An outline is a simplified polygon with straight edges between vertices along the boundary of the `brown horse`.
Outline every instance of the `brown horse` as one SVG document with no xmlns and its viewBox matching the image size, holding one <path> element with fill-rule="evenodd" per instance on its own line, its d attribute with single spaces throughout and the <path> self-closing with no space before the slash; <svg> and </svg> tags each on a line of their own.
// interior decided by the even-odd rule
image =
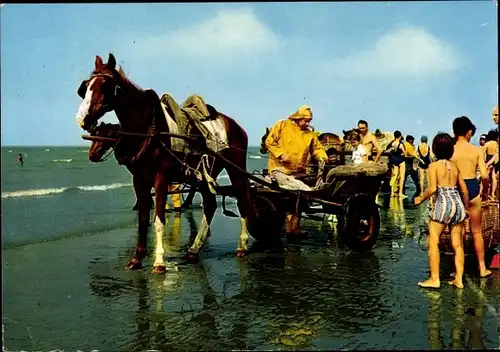
<svg viewBox="0 0 500 352">
<path fill-rule="evenodd" d="M 138 224 L 138 239 L 135 254 L 126 267 L 130 269 L 141 268 L 147 249 L 147 232 L 150 211 L 148 204 L 151 188 L 155 188 L 155 235 L 156 243 L 153 273 L 164 273 L 166 267 L 164 261 L 164 250 L 162 241 L 166 223 L 165 208 L 168 185 L 174 183 L 191 183 L 195 176 L 193 171 L 199 166 L 202 156 L 171 151 L 171 139 L 158 133 L 169 131 L 167 122 L 163 113 L 158 95 L 153 90 L 143 90 L 128 79 L 121 69 L 116 71 L 116 58 L 110 53 L 106 65 L 100 57 L 96 56 L 95 67 L 88 79 L 82 82 L 78 90 L 79 96 L 83 98 L 77 113 L 77 121 L 80 127 L 89 132 L 94 130 L 98 120 L 107 112 L 114 111 L 120 123 L 122 129 L 115 155 L 121 164 L 125 164 L 132 174 L 134 187 L 138 198 L 139 209 Z M 214 179 L 225 169 L 231 181 L 241 218 L 241 233 L 236 253 L 239 257 L 247 252 L 248 235 L 246 224 L 247 206 L 250 202 L 249 182 L 245 174 L 238 169 L 229 167 L 225 164 L 224 159 L 213 158 L 208 175 Z M 225 128 L 229 147 L 218 153 L 242 170 L 246 170 L 248 139 L 246 132 L 229 116 L 215 112 L 214 108 L 207 105 L 214 112 L 212 116 L 222 122 Z M 216 195 L 211 192 L 208 182 L 201 182 L 199 188 L 203 201 L 203 217 L 197 236 L 185 256 L 187 261 L 196 261 L 206 240 L 212 218 L 217 207 Z M 197 139 L 197 147 L 207 150 L 206 139 Z M 197 128 L 193 127 L 194 135 L 202 136 Z"/>
</svg>

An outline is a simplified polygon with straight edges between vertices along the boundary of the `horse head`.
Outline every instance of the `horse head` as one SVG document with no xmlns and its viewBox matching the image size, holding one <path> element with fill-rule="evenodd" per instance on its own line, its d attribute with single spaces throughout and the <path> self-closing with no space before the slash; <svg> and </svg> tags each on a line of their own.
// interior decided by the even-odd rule
<svg viewBox="0 0 500 352">
<path fill-rule="evenodd" d="M 103 161 L 103 157 L 106 152 L 110 149 L 114 147 L 116 143 L 112 139 L 108 140 L 104 139 L 93 139 L 91 145 L 88 152 L 89 161 L 94 162 L 99 162 Z M 118 124 L 107 123 L 101 122 L 101 124 L 92 129 L 91 136 L 110 138 L 116 137 L 118 130 L 119 132 L 120 125 Z"/>
<path fill-rule="evenodd" d="M 268 152 L 267 146 L 266 146 L 265 142 L 270 132 L 270 129 L 266 127 L 266 131 L 264 135 L 263 135 L 261 139 L 260 152 L 262 154 L 267 154 Z"/>
<path fill-rule="evenodd" d="M 124 75 L 122 70 L 116 71 L 116 59 L 110 52 L 107 64 L 104 64 L 101 56 L 96 56 L 94 69 L 90 75 L 89 79 L 82 81 L 76 93 L 83 99 L 80 105 L 76 116 L 77 122 L 82 129 L 89 131 L 96 126 L 98 120 L 108 112 L 112 111 L 115 107 L 120 94 L 120 89 L 124 81 Z"/>
<path fill-rule="evenodd" d="M 355 132 L 355 133 L 359 133 L 359 129 L 355 128 L 351 128 L 353 129 L 346 130 L 342 130 L 343 134 L 344 134 L 342 147 L 344 151 L 352 151 L 351 139 L 351 135 Z"/>
</svg>

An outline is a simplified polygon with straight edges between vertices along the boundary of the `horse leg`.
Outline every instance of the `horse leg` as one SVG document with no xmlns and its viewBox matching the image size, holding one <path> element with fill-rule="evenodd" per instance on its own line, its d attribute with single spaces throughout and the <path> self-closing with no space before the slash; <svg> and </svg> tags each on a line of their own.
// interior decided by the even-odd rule
<svg viewBox="0 0 500 352">
<path fill-rule="evenodd" d="M 232 169 L 228 169 L 227 172 L 233 188 L 236 193 L 237 205 L 240 214 L 240 218 L 241 228 L 239 239 L 238 246 L 236 250 L 236 256 L 241 257 L 245 256 L 248 252 L 248 245 L 249 235 L 247 227 L 247 222 L 246 220 L 248 208 L 247 208 L 250 203 L 249 186 L 248 181 L 245 176 L 237 171 Z"/>
<path fill-rule="evenodd" d="M 168 183 L 162 175 L 158 175 L 155 181 L 155 219 L 154 223 L 155 233 L 155 261 L 153 265 L 153 274 L 164 274 L 166 271 L 166 266 L 164 260 L 164 254 L 163 237 L 165 233 L 166 224 L 165 209 L 167 199 Z"/>
<path fill-rule="evenodd" d="M 200 183 L 199 191 L 202 195 L 203 203 L 203 215 L 201 223 L 197 234 L 194 240 L 192 245 L 189 249 L 185 256 L 185 260 L 189 262 L 194 262 L 198 260 L 199 253 L 205 244 L 211 221 L 215 213 L 217 207 L 216 196 L 209 191 L 208 185 L 204 182 Z"/>
<path fill-rule="evenodd" d="M 149 225 L 150 211 L 151 185 L 147 182 L 145 182 L 137 177 L 133 176 L 133 180 L 134 190 L 137 198 L 138 212 L 138 240 L 136 248 L 135 255 L 131 258 L 126 267 L 128 269 L 134 270 L 142 268 L 142 263 L 147 251 L 147 234 Z"/>
</svg>

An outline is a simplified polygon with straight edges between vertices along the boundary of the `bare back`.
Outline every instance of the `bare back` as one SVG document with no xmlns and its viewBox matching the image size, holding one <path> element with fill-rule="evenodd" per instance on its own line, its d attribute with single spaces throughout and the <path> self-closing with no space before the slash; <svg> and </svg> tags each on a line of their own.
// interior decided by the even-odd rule
<svg viewBox="0 0 500 352">
<path fill-rule="evenodd" d="M 482 178 L 486 178 L 488 177 L 484 159 L 483 153 L 480 147 L 477 147 L 467 142 L 461 141 L 457 141 L 454 147 L 454 153 L 451 160 L 457 165 L 463 178 L 466 179 L 475 179 L 476 177 L 478 167 Z"/>
<path fill-rule="evenodd" d="M 458 168 L 456 164 L 448 160 L 439 160 L 432 163 L 431 171 L 434 171 L 436 176 L 436 185 L 443 187 L 454 187 L 458 186 L 458 181 L 460 173 Z"/>
</svg>

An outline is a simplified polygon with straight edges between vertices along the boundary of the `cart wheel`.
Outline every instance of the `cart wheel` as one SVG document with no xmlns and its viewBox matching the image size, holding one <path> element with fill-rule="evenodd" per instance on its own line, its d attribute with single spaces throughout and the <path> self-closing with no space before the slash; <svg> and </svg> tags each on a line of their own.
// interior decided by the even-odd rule
<svg viewBox="0 0 500 352">
<path fill-rule="evenodd" d="M 258 213 L 257 215 L 250 209 L 247 218 L 247 228 L 249 233 L 255 240 L 268 242 L 272 242 L 279 238 L 286 219 L 286 214 L 278 209 L 268 198 L 261 196 L 256 196 L 253 201 Z"/>
<path fill-rule="evenodd" d="M 347 201 L 343 208 L 338 221 L 338 231 L 343 241 L 351 250 L 360 252 L 370 250 L 375 244 L 378 238 L 380 226 L 380 216 L 378 207 L 373 198 L 365 194 L 358 194 Z"/>
</svg>

